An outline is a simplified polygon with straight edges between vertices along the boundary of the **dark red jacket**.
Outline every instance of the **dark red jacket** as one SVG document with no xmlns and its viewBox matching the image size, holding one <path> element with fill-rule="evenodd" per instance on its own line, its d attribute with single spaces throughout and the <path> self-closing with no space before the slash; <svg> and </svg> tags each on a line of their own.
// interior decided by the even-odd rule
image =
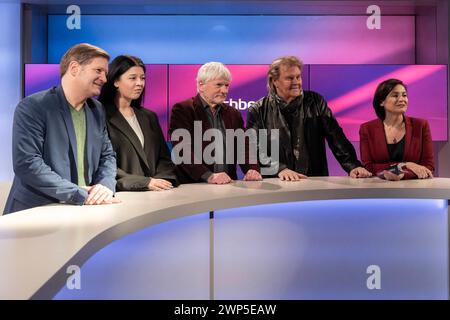
<svg viewBox="0 0 450 320">
<path fill-rule="evenodd" d="M 385 133 L 384 129 L 383 120 L 377 119 L 362 124 L 360 128 L 360 145 L 361 159 L 366 169 L 376 175 L 383 170 L 397 163 L 390 160 Z M 403 158 L 403 162 L 413 162 L 426 167 L 433 172 L 434 168 L 433 151 L 432 140 L 428 122 L 426 120 L 415 118 L 405 116 L 405 144 Z M 408 170 L 406 170 L 404 179 L 416 178 L 415 174 Z"/>
<path fill-rule="evenodd" d="M 174 130 L 182 128 L 188 130 L 191 135 L 191 141 L 194 142 L 194 121 L 202 121 L 202 136 L 206 130 L 211 128 L 207 115 L 199 96 L 199 95 L 192 98 L 175 104 L 172 108 L 170 118 L 169 132 L 171 136 Z M 193 160 L 190 164 L 182 164 L 176 166 L 176 172 L 179 179 L 180 183 L 187 183 L 202 182 L 201 176 L 208 171 L 214 172 L 214 164 L 209 165 L 203 162 L 200 164 L 193 164 Z M 221 104 L 221 116 L 224 123 L 225 129 L 244 129 L 244 125 L 242 117 L 239 111 L 226 104 Z M 236 142 L 235 138 L 234 149 L 235 160 L 230 169 L 231 173 L 230 177 L 237 180 L 236 169 L 237 155 Z M 245 173 L 251 169 L 260 171 L 258 164 L 240 164 L 241 169 Z M 246 143 L 245 158 L 248 163 L 248 143 Z M 210 141 L 202 142 L 202 153 Z M 172 141 L 174 147 L 179 141 Z"/>
</svg>

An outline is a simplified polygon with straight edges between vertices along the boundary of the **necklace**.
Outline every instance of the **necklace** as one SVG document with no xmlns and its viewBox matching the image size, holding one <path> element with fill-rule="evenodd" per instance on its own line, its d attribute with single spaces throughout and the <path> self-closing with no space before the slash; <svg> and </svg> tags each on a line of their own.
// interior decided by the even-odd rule
<svg viewBox="0 0 450 320">
<path fill-rule="evenodd" d="M 395 144 L 402 139 L 405 133 L 405 124 L 403 121 L 400 125 L 394 126 L 389 126 L 383 121 L 386 137 L 388 141 L 388 144 L 392 139 L 392 143 Z"/>
</svg>

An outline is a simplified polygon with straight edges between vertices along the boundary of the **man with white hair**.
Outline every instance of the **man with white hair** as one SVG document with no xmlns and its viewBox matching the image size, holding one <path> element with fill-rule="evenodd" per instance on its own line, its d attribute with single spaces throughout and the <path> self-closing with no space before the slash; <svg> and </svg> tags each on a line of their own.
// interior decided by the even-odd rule
<svg viewBox="0 0 450 320">
<path fill-rule="evenodd" d="M 190 151 L 201 150 L 200 161 L 198 155 L 189 158 L 189 161 L 176 165 L 176 173 L 181 183 L 207 182 L 213 184 L 226 184 L 237 178 L 236 169 L 237 159 L 233 156 L 233 163 L 227 163 L 226 158 L 227 148 L 226 129 L 244 129 L 244 123 L 240 112 L 224 102 L 227 96 L 231 79 L 230 71 L 220 62 L 210 62 L 201 66 L 197 75 L 197 95 L 187 100 L 175 104 L 172 109 L 170 120 L 170 132 L 174 146 L 181 142 L 173 139 L 174 132 L 178 129 L 183 129 L 188 131 L 191 137 L 190 141 L 194 141 L 190 146 Z M 208 129 L 215 129 L 222 134 L 223 139 L 214 139 L 213 143 L 216 151 L 225 151 L 221 155 L 221 160 L 211 163 L 202 158 L 203 152 L 210 142 L 194 139 L 196 123 L 201 125 L 202 138 Z M 240 163 L 241 168 L 245 175 L 244 180 L 262 180 L 257 163 L 251 164 L 249 160 L 247 143 L 245 147 L 245 163 Z M 237 146 L 235 142 L 233 146 L 228 145 L 229 151 L 232 146 L 236 152 Z M 200 143 L 201 147 L 194 144 Z"/>
</svg>

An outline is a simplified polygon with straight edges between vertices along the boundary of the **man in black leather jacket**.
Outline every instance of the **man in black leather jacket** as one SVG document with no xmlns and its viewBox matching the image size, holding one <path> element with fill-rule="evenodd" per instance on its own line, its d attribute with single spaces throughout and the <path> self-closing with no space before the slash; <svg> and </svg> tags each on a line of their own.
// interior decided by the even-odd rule
<svg viewBox="0 0 450 320">
<path fill-rule="evenodd" d="M 250 107 L 247 117 L 247 129 L 266 129 L 269 134 L 271 129 L 279 129 L 279 150 L 278 177 L 283 180 L 298 180 L 307 176 L 328 176 L 328 170 L 325 145 L 325 138 L 330 148 L 344 170 L 353 178 L 368 177 L 372 174 L 364 169 L 358 160 L 353 146 L 345 136 L 342 129 L 334 117 L 324 98 L 316 92 L 302 90 L 301 71 L 303 64 L 299 59 L 293 56 L 286 56 L 273 61 L 268 74 L 269 95 L 260 99 Z M 266 153 L 270 156 L 270 150 Z"/>
</svg>

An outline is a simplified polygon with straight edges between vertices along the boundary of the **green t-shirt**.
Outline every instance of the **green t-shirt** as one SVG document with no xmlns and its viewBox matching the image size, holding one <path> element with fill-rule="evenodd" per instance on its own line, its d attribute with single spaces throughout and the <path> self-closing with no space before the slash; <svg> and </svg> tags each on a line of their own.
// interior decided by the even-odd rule
<svg viewBox="0 0 450 320">
<path fill-rule="evenodd" d="M 85 169 L 85 155 L 86 133 L 86 121 L 85 110 L 83 106 L 78 112 L 74 107 L 70 106 L 70 110 L 75 132 L 77 144 L 77 162 L 78 184 L 80 186 L 86 186 Z"/>
</svg>

